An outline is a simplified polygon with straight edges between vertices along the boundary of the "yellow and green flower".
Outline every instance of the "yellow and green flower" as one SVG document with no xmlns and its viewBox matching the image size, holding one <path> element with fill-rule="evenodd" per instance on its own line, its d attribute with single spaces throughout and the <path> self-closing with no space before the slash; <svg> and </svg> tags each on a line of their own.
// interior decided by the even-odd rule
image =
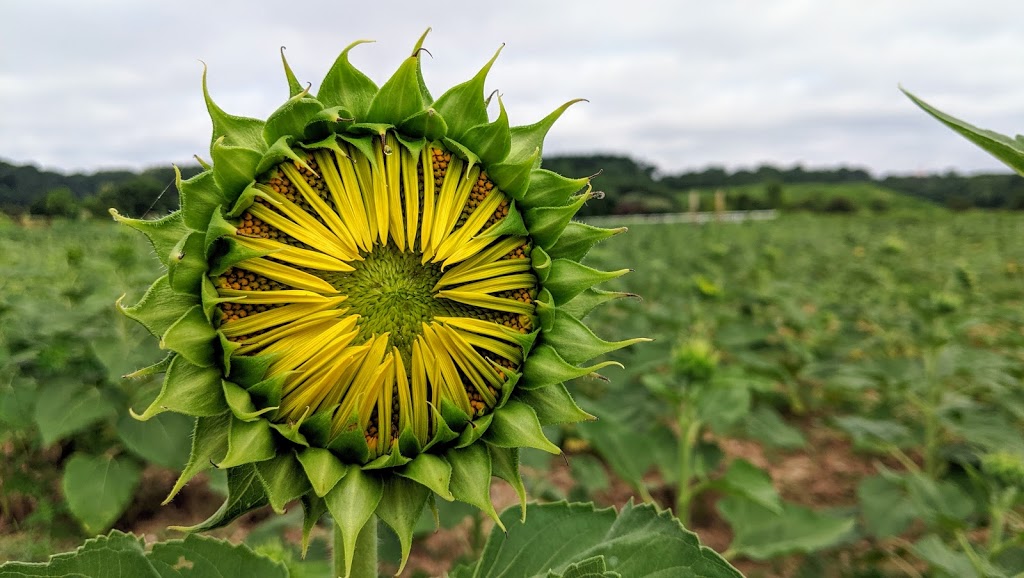
<svg viewBox="0 0 1024 578">
<path fill-rule="evenodd" d="M 166 374 L 157 400 L 136 416 L 143 421 L 168 410 L 197 417 L 190 460 L 168 501 L 196 474 L 211 467 L 228 469 L 229 497 L 218 512 L 190 530 L 214 528 L 267 503 L 280 512 L 290 500 L 302 499 L 308 531 L 321 515 L 330 511 L 341 531 L 346 560 L 351 561 L 358 533 L 375 516 L 395 529 L 407 557 L 414 523 L 434 496 L 472 503 L 498 520 L 488 493 L 492 475 L 508 481 L 526 503 L 517 463 L 521 446 L 560 452 L 541 430 L 544 425 L 588 420 L 562 383 L 614 363 L 587 361 L 642 339 L 608 342 L 597 337 L 580 321 L 593 307 L 622 295 L 594 287 L 627 271 L 602 272 L 579 263 L 593 245 L 621 231 L 591 227 L 571 219 L 591 196 L 588 178 L 567 178 L 540 167 L 544 136 L 573 100 L 533 125 L 511 127 L 500 97 L 484 99 L 485 78 L 497 54 L 471 79 L 433 99 L 421 76 L 421 39 L 391 78 L 380 87 L 348 61 L 355 42 L 341 53 L 314 96 L 283 62 L 291 97 L 265 121 L 229 115 L 217 106 L 202 83 L 213 126 L 209 163 L 199 176 L 178 182 L 182 209 L 156 221 L 113 217 L 147 235 L 167 270 L 137 303 L 121 310 L 147 327 L 170 354 L 162 363 L 139 372 Z M 497 119 L 488 118 L 489 100 L 497 100 Z"/>
</svg>

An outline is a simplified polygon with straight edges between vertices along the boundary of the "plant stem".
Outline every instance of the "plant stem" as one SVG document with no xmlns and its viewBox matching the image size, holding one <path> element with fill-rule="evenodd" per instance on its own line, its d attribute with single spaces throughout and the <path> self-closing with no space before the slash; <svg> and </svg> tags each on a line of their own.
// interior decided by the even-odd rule
<svg viewBox="0 0 1024 578">
<path fill-rule="evenodd" d="M 939 447 L 940 427 L 937 408 L 941 402 L 942 392 L 941 385 L 935 378 L 933 366 L 934 362 L 933 358 L 934 352 L 929 352 L 923 357 L 928 390 L 924 410 L 924 434 L 925 438 L 924 457 L 924 471 L 931 479 L 937 479 L 939 466 L 938 453 Z"/>
<path fill-rule="evenodd" d="M 683 526 L 689 528 L 690 522 L 690 503 L 695 494 L 691 491 L 690 482 L 694 476 L 693 467 L 693 453 L 702 424 L 700 420 L 692 417 L 689 407 L 680 411 L 678 423 L 681 437 L 679 447 L 679 463 L 677 493 L 676 516 L 682 522 Z"/>
<path fill-rule="evenodd" d="M 358 536 L 356 541 L 350 574 L 347 578 L 378 578 L 378 566 L 377 521 L 376 516 L 372 516 L 363 527 Z M 340 526 L 335 522 L 333 533 L 333 574 L 335 578 L 345 576 L 345 559 L 342 532 Z"/>
</svg>

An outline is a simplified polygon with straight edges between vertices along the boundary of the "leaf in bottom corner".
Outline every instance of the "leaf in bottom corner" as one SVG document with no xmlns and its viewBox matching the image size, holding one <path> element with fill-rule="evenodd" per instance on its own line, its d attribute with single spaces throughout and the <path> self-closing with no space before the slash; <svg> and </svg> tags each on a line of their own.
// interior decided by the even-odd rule
<svg viewBox="0 0 1024 578">
<path fill-rule="evenodd" d="M 452 576 L 501 576 L 505 578 L 549 578 L 552 572 L 557 576 L 610 578 L 617 575 L 625 577 L 692 578 L 741 578 L 740 573 L 713 551 L 700 545 L 696 535 L 686 529 L 667 512 L 659 512 L 651 505 L 626 504 L 618 514 L 613 508 L 597 510 L 590 504 L 561 503 L 528 506 L 526 523 L 520 523 L 518 506 L 507 510 L 500 516 L 508 529 L 508 536 L 499 530 L 492 530 L 480 559 L 475 566 L 459 568 Z M 603 568 L 594 559 L 603 559 Z"/>
</svg>

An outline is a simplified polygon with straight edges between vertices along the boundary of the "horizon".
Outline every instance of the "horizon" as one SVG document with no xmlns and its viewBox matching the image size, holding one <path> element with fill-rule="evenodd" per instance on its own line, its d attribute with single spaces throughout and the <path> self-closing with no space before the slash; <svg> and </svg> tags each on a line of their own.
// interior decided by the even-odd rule
<svg viewBox="0 0 1024 578">
<path fill-rule="evenodd" d="M 391 6 L 346 5 L 340 13 L 357 24 L 340 33 L 336 18 L 304 19 L 300 25 L 266 15 L 269 4 L 225 2 L 210 6 L 195 0 L 183 0 L 169 6 L 114 0 L 86 7 L 66 0 L 13 4 L 4 12 L 10 29 L 0 39 L 0 50 L 9 55 L 0 65 L 0 108 L 18 113 L 0 116 L 0 157 L 71 172 L 128 169 L 187 162 L 194 153 L 207 154 L 210 125 L 200 90 L 201 59 L 208 64 L 211 96 L 232 114 L 264 118 L 287 96 L 278 50 L 282 45 L 299 80 L 316 87 L 340 49 L 361 37 L 379 41 L 352 51 L 353 62 L 379 84 L 388 78 L 426 27 L 435 25 L 425 44 L 432 57 L 424 60 L 424 77 L 436 94 L 473 76 L 503 42 L 507 44 L 488 78 L 487 90 L 501 89 L 512 125 L 530 124 L 567 100 L 582 96 L 590 101 L 571 107 L 549 134 L 548 155 L 619 154 L 653 164 L 670 174 L 716 164 L 733 170 L 762 164 L 866 167 L 873 175 L 1000 171 L 1002 165 L 918 110 L 896 87 L 900 84 L 944 111 L 982 127 L 1007 134 L 1024 125 L 1024 79 L 1011 55 L 1024 52 L 1024 39 L 1014 24 L 1024 19 L 1024 5 L 982 0 L 968 7 L 939 5 L 922 0 L 871 6 L 849 0 L 823 4 L 786 0 L 754 6 L 735 0 L 714 4 L 652 0 L 627 11 L 612 2 L 552 3 L 536 0 L 481 9 L 469 1 L 450 4 L 443 22 Z M 305 9 L 328 15 L 340 12 L 336 3 L 312 0 Z M 193 26 L 197 14 L 233 25 L 213 28 Z M 581 33 L 569 34 L 563 22 L 572 22 Z"/>
</svg>

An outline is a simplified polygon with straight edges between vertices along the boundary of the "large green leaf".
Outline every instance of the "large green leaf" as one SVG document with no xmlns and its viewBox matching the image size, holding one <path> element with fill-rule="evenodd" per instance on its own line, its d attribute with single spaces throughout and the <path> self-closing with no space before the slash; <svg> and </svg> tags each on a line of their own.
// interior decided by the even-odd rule
<svg viewBox="0 0 1024 578">
<path fill-rule="evenodd" d="M 9 562 L 0 566 L 0 578 L 46 577 L 51 578 L 237 578 L 257 577 L 262 578 L 286 578 L 290 575 L 284 564 L 256 554 L 245 545 L 235 545 L 225 541 L 191 534 L 184 539 L 153 544 L 152 550 L 147 553 L 144 539 L 115 530 L 106 535 L 90 539 L 75 551 L 53 555 L 46 563 Z"/>
<path fill-rule="evenodd" d="M 67 435 L 81 431 L 96 422 L 112 416 L 117 412 L 112 402 L 103 396 L 97 388 L 91 386 L 83 387 L 80 382 L 72 379 L 65 379 L 47 384 L 40 388 L 35 407 L 34 418 L 42 439 L 43 446 L 47 446 Z"/>
<path fill-rule="evenodd" d="M 125 413 L 117 422 L 117 435 L 129 450 L 146 460 L 177 471 L 184 469 L 189 457 L 189 446 L 187 442 L 194 427 L 194 419 L 183 415 L 172 413 L 162 413 L 147 421 L 139 421 Z"/>
<path fill-rule="evenodd" d="M 719 501 L 717 507 L 734 531 L 734 538 L 729 550 L 737 554 L 760 560 L 796 553 L 808 553 L 835 545 L 848 536 L 854 526 L 854 519 L 831 516 L 792 504 L 783 504 L 781 513 L 774 512 L 748 499 L 735 496 L 729 496 Z"/>
<path fill-rule="evenodd" d="M 62 486 L 66 501 L 71 512 L 88 533 L 95 533 L 107 529 L 117 520 L 130 503 L 141 476 L 141 470 L 137 463 L 130 459 L 105 456 L 90 456 L 76 452 L 65 465 Z"/>
<path fill-rule="evenodd" d="M 929 114 L 970 141 L 988 152 L 1020 174 L 1024 175 L 1024 141 L 1020 140 L 1020 137 L 1016 140 L 991 130 L 981 129 L 936 109 L 907 91 L 900 88 L 912 101 Z"/>
<path fill-rule="evenodd" d="M 501 517 L 508 529 L 507 535 L 496 529 L 489 536 L 480 559 L 473 567 L 459 570 L 458 577 L 548 578 L 550 571 L 555 576 L 604 576 L 678 578 L 697 578 L 740 577 L 740 573 L 713 551 L 700 545 L 696 535 L 688 531 L 666 511 L 658 512 L 654 506 L 627 504 L 618 514 L 612 508 L 597 510 L 590 504 L 570 504 L 564 503 L 529 505 L 525 523 L 521 522 L 519 507 L 506 510 Z M 603 557 L 604 567 L 592 559 Z"/>
</svg>

